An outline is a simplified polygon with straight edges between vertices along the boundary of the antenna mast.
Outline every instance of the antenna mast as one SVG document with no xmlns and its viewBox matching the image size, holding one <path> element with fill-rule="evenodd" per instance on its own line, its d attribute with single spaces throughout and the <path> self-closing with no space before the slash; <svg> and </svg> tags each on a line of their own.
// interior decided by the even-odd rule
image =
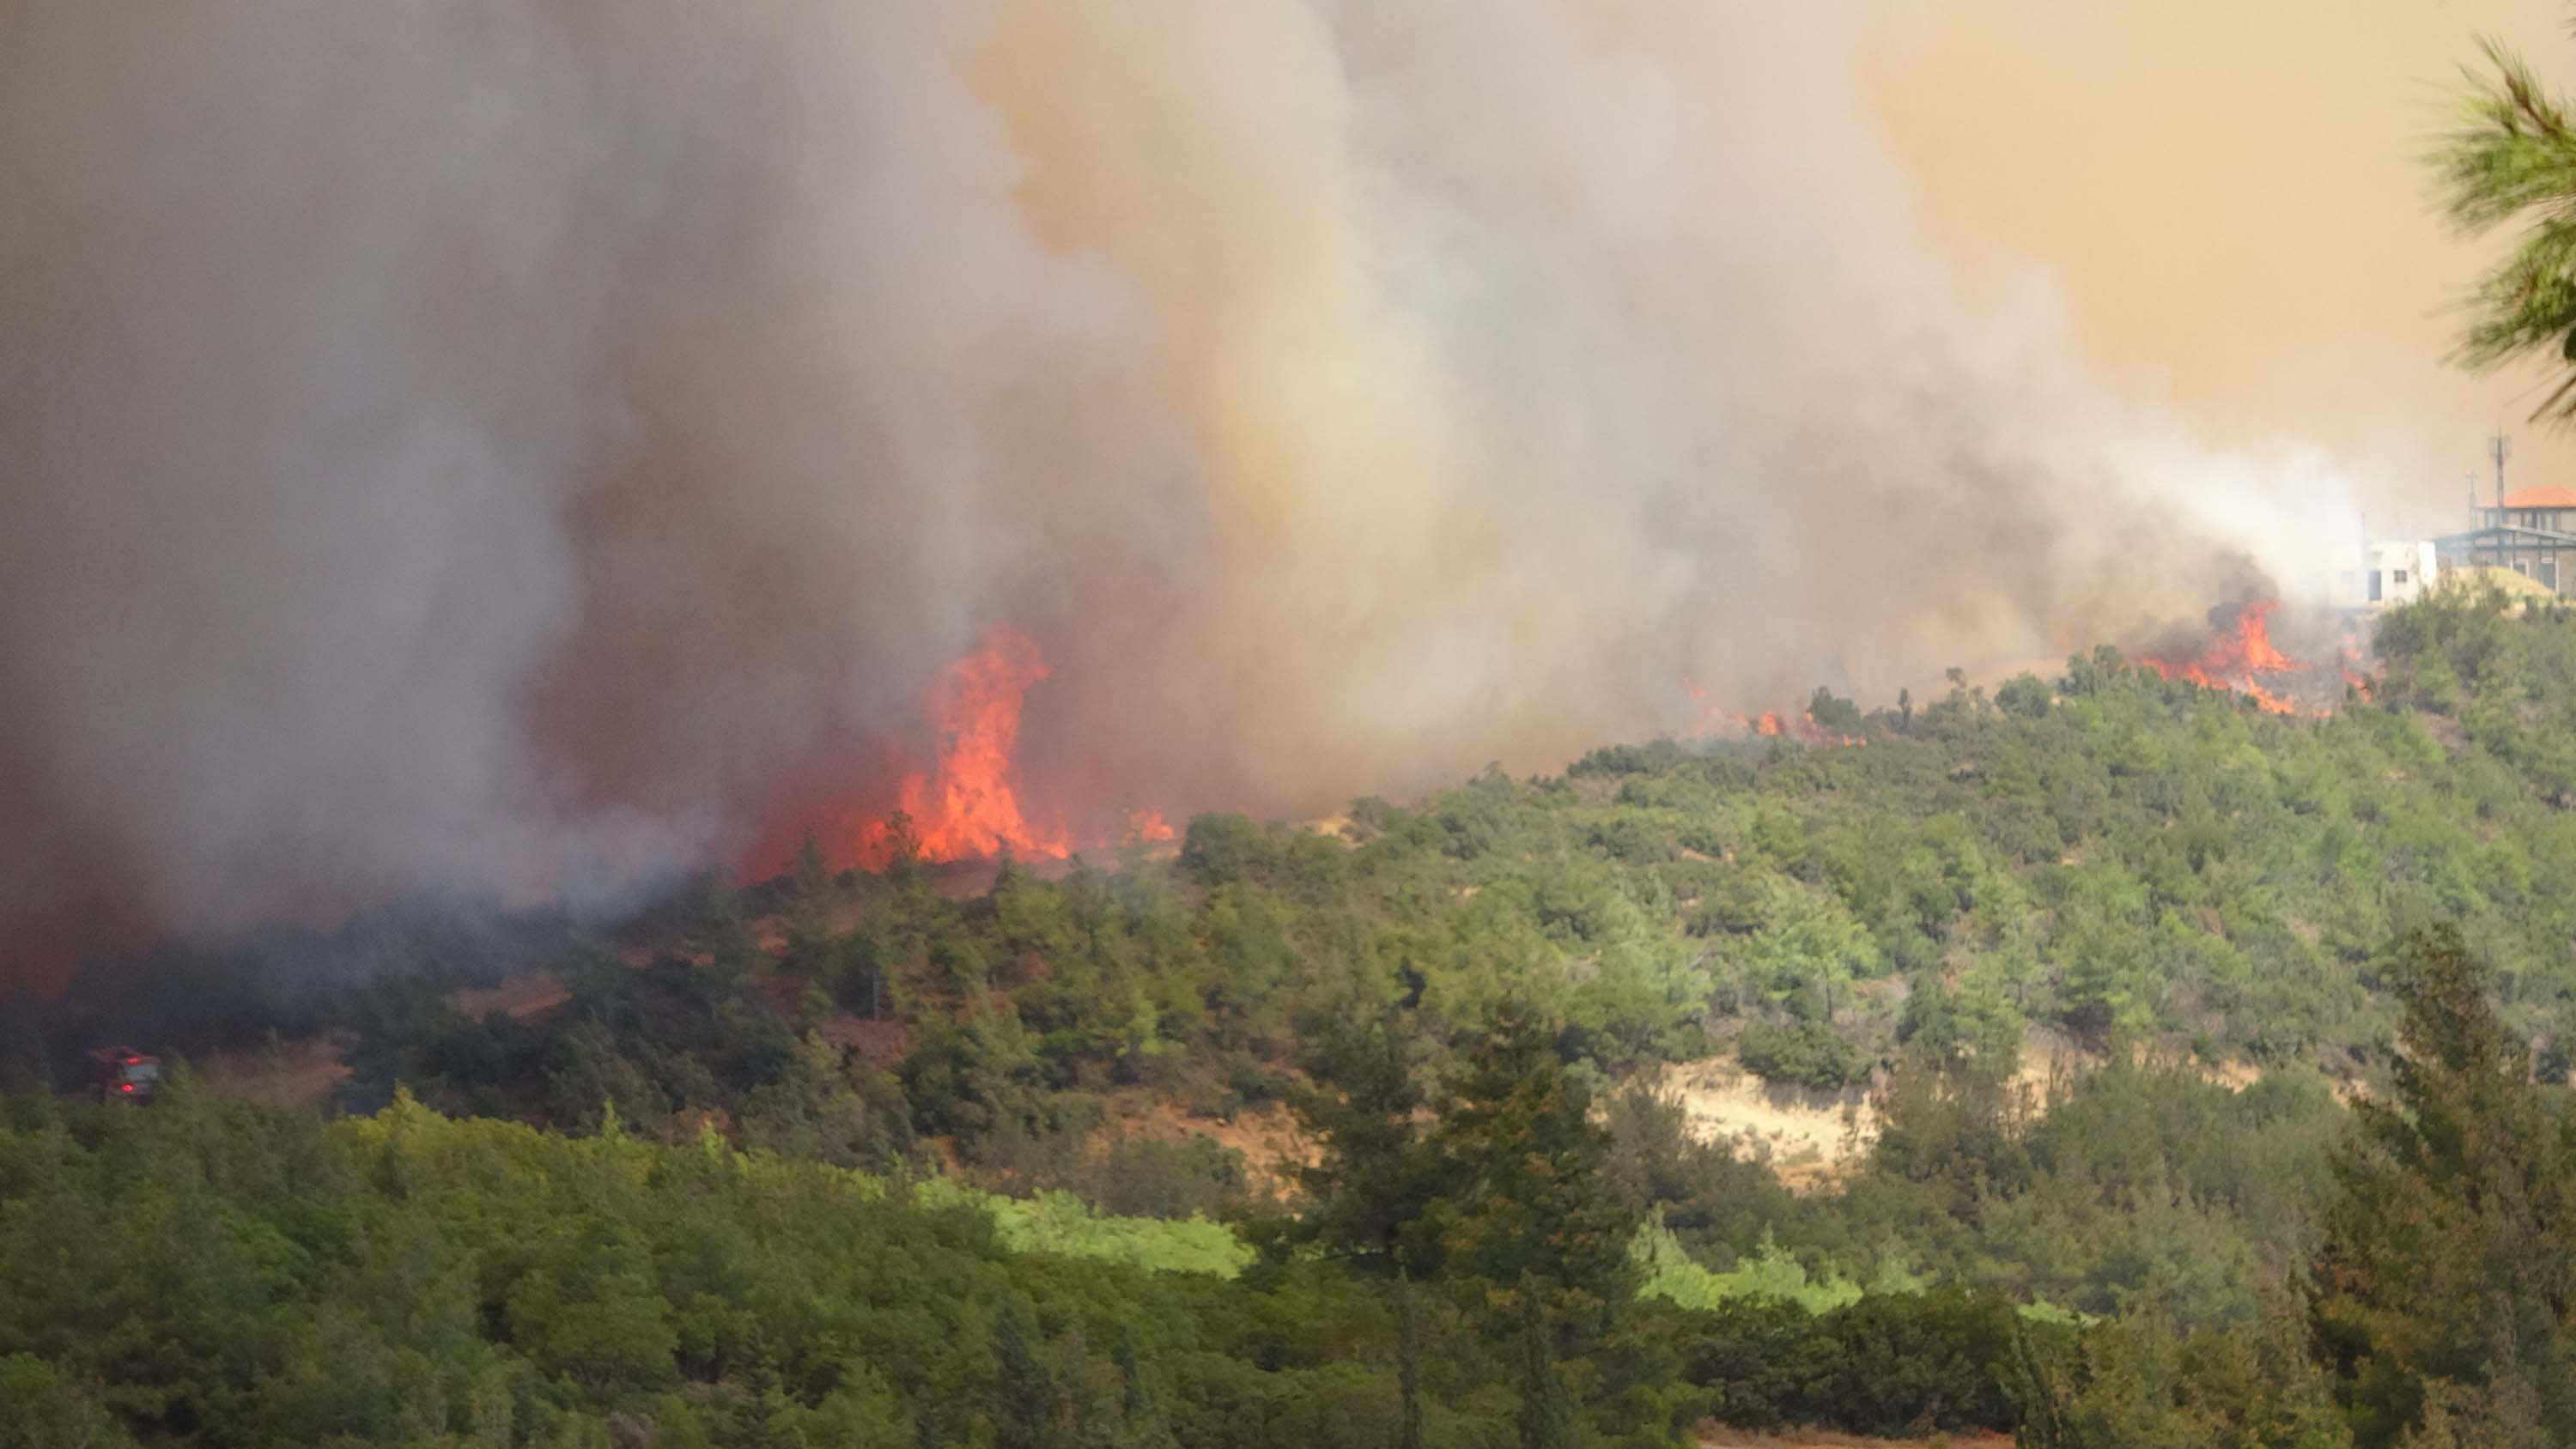
<svg viewBox="0 0 2576 1449">
<path fill-rule="evenodd" d="M 2505 465 L 2512 452 L 2512 439 L 2500 431 L 2489 437 L 2488 452 L 2495 467 L 2496 508 L 2503 509 L 2505 470 Z"/>
</svg>

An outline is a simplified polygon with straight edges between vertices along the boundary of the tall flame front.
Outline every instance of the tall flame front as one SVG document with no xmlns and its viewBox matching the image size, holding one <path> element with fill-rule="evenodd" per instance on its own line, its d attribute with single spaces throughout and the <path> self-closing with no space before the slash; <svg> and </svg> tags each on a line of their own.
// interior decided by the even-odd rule
<svg viewBox="0 0 2576 1449">
<path fill-rule="evenodd" d="M 1033 825 L 1020 801 L 1016 754 L 1026 691 L 1049 676 L 1050 668 L 1035 642 L 1005 625 L 988 630 L 976 650 L 947 667 L 930 692 L 928 707 L 937 732 L 937 758 L 931 770 L 906 772 L 898 788 L 899 807 L 909 818 L 923 856 L 942 860 L 991 857 L 1006 849 L 1022 855 L 1066 856 L 1073 848 L 1062 825 Z M 893 849 L 892 823 L 876 820 L 863 831 L 860 854 L 869 862 L 882 862 Z"/>
<path fill-rule="evenodd" d="M 988 629 L 971 652 L 944 668 L 924 695 L 924 720 L 934 740 L 929 767 L 917 767 L 891 741 L 854 793 L 819 811 L 810 795 L 772 817 L 758 842 L 742 858 L 739 868 L 756 879 L 784 870 L 794 858 L 798 839 L 810 836 L 832 863 L 882 870 L 905 848 L 933 862 L 992 860 L 1006 851 L 1023 860 L 1066 860 L 1078 851 L 1167 844 L 1178 835 L 1161 811 L 1131 801 L 1116 814 L 1121 826 L 1115 834 L 1075 833 L 1058 799 L 1023 780 L 1018 759 L 1024 707 L 1030 691 L 1051 676 L 1051 667 L 1036 641 L 1005 624 Z"/>
</svg>

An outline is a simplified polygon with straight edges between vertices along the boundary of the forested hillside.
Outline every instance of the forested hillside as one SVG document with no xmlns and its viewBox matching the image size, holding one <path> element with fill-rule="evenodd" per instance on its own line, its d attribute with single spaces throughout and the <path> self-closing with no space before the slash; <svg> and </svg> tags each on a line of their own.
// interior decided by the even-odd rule
<svg viewBox="0 0 2576 1449">
<path fill-rule="evenodd" d="M 1366 799 L 1314 826 L 1201 815 L 1176 850 L 1058 868 L 1009 862 L 979 891 L 902 850 L 883 872 L 833 872 L 817 853 L 780 881 L 698 880 L 626 920 L 463 925 L 424 912 L 96 964 L 64 999 L 14 1011 L 17 1085 L 0 1145 L 0 1418 L 50 1426 L 16 1442 L 1561 1444 L 1685 1442 L 1702 1418 L 1871 1430 L 2018 1429 L 2028 1445 L 2390 1445 L 2407 1433 L 2554 1433 L 2576 1423 L 2562 1293 L 2505 1269 L 2563 1235 L 2576 1004 L 2576 616 L 2453 595 L 2384 618 L 2377 671 L 2328 716 L 2285 717 L 2093 651 L 2040 678 L 1867 712 L 1820 691 L 1817 736 L 1611 746 L 1538 780 L 1488 773 L 1411 805 Z M 1845 1168 L 1789 1187 L 1724 1141 L 1697 1140 L 1659 1069 L 1718 1057 L 1782 1085 L 1864 1090 L 1877 1130 Z M 254 1052 L 266 1037 L 327 1037 L 349 1061 L 339 1119 L 222 1099 L 182 1071 L 164 1103 L 131 1112 L 48 1097 L 85 1044 Z M 470 1014 L 457 991 L 540 974 L 559 987 L 535 1010 Z M 2427 1313 L 2415 1280 L 2493 1290 L 2496 1319 Z M 2036 1043 L 2073 1068 L 2045 1085 L 2022 1069 Z"/>
</svg>

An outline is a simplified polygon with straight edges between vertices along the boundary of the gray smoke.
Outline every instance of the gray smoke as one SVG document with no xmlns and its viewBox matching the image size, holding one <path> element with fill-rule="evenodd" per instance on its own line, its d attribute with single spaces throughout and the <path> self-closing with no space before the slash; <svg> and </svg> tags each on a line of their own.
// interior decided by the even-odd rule
<svg viewBox="0 0 2576 1449">
<path fill-rule="evenodd" d="M 0 923 L 204 927 L 338 912 L 404 891 L 595 892 L 740 850 L 766 826 L 873 790 L 938 669 L 1003 620 L 1041 641 L 1056 671 L 1030 709 L 1027 767 L 1079 815 L 1123 802 L 1290 812 L 1693 722 L 1686 684 L 1747 711 L 1793 702 L 1830 669 L 1884 693 L 1955 662 L 2036 659 L 2199 613 L 2255 561 L 2279 576 L 2317 561 L 2266 549 L 2338 496 L 2325 469 L 2217 459 L 2083 366 L 2041 281 L 1963 282 L 1933 260 L 1850 74 L 1859 7 L 1672 0 L 1110 0 L 707 5 L 676 0 L 232 0 L 20 0 L 0 28 L 0 810 Z"/>
</svg>

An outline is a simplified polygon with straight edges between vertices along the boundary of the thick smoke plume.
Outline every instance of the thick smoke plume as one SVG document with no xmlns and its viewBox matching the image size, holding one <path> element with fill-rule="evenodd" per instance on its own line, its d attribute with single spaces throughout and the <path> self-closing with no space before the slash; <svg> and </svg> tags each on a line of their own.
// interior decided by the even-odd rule
<svg viewBox="0 0 2576 1449">
<path fill-rule="evenodd" d="M 316 0 L 20 0 L 0 30 L 0 819 L 0 920 L 16 940 L 325 916 L 406 891 L 574 899 L 741 850 L 784 819 L 884 793 L 888 751 L 920 753 L 921 699 L 941 667 L 1001 623 L 1039 642 L 1053 671 L 1027 717 L 1022 764 L 1080 813 L 1128 806 L 1298 811 L 1688 722 L 1690 687 L 1759 709 L 1826 682 L 1889 694 L 1948 665 L 2032 661 L 2199 613 L 2264 574 L 2289 584 L 2341 536 L 2324 470 L 2219 459 L 2081 363 L 2044 285 L 1962 284 L 1936 261 L 1854 79 L 1860 5 L 1566 0 L 1018 0 L 712 5 L 692 0 L 448 0 L 364 7 Z"/>
</svg>

